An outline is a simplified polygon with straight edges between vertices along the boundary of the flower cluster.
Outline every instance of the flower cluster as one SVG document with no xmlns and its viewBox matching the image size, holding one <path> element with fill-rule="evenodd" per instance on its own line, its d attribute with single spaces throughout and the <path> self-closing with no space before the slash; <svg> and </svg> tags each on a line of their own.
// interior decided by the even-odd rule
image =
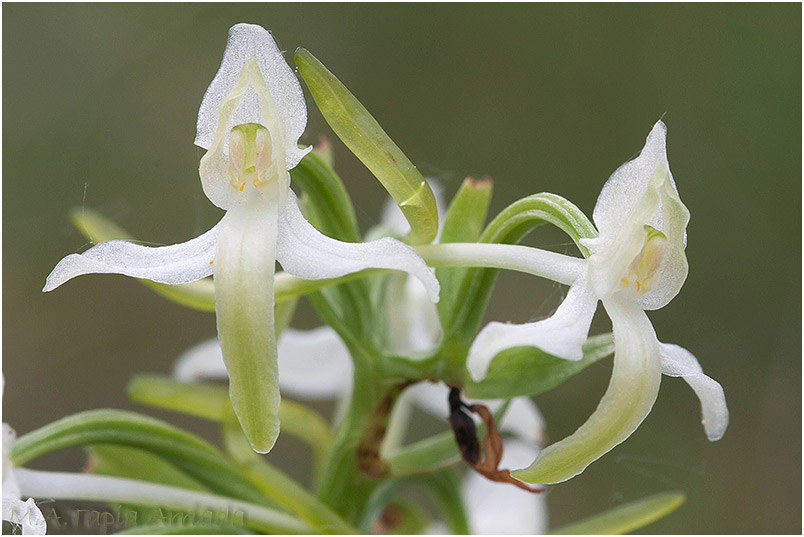
<svg viewBox="0 0 804 537">
<path fill-rule="evenodd" d="M 696 358 L 681 346 L 660 343 L 645 312 L 665 307 L 679 292 L 689 272 L 685 252 L 689 212 L 680 199 L 666 156 L 666 127 L 661 120 L 654 125 L 638 157 L 618 167 L 602 188 L 590 222 L 574 205 L 553 194 L 523 199 L 527 212 L 512 205 L 483 230 L 491 182 L 467 180 L 444 213 L 429 185 L 353 96 L 306 50 L 297 51 L 296 62 L 320 109 L 336 133 L 377 176 L 396 202 L 411 230 L 399 229 L 397 213 L 363 239 L 357 230 L 348 197 L 325 157 L 297 144 L 306 127 L 307 111 L 301 85 L 268 31 L 242 23 L 231 28 L 221 66 L 200 103 L 195 144 L 206 150 L 198 168 L 204 194 L 226 214 L 210 231 L 181 244 L 153 248 L 112 239 L 61 260 L 47 278 L 44 291 L 50 291 L 77 276 L 92 273 L 115 273 L 175 286 L 214 277 L 207 290 L 198 293 L 216 312 L 218 338 L 193 347 L 175 364 L 174 379 L 166 379 L 145 398 L 157 405 L 221 421 L 229 461 L 211 474 L 177 464 L 218 496 L 193 494 L 215 506 L 229 494 L 257 514 L 254 529 L 303 532 L 370 523 L 371 507 L 403 484 L 405 476 L 437 472 L 457 459 L 455 441 L 402 445 L 413 407 L 445 419 L 449 392 L 485 400 L 483 425 L 464 415 L 465 428 L 455 435 L 465 459 L 465 446 L 498 446 L 512 472 L 495 468 L 466 476 L 462 484 L 464 507 L 452 512 L 452 531 L 541 533 L 547 529 L 543 497 L 480 476 L 503 475 L 509 483 L 554 484 L 571 478 L 630 436 L 649 413 L 656 399 L 662 374 L 684 378 L 701 400 L 704 430 L 711 441 L 721 439 L 729 422 L 722 386 L 704 374 Z M 612 321 L 614 365 L 608 389 L 593 414 L 573 434 L 542 449 L 545 425 L 530 396 L 545 391 L 611 352 L 604 338 L 589 338 L 589 329 L 599 301 Z M 314 497 L 253 455 L 271 451 L 281 427 L 305 438 L 304 426 L 288 420 L 289 397 L 304 400 L 339 399 L 335 433 L 318 426 L 323 466 Z M 555 313 L 545 320 L 520 325 L 493 322 L 478 330 L 497 269 L 518 270 L 569 285 L 569 291 Z M 92 415 L 30 437 L 15 460 L 23 461 L 69 441 L 52 442 L 48 434 L 95 443 L 106 441 L 157 452 L 175 465 L 176 452 L 165 453 L 147 435 L 187 438 L 133 418 Z M 13 433 L 4 425 L 4 519 L 16 520 L 27 512 L 32 522 L 22 522 L 24 532 L 43 530 L 44 522 L 31 500 L 23 504 L 12 464 Z M 558 225 L 576 241 L 583 259 L 515 244 L 533 218 Z M 106 490 L 130 487 L 142 503 L 153 497 L 174 499 L 175 489 L 122 481 L 89 481 L 67 477 L 65 483 Z M 307 294 L 327 326 L 305 331 L 288 328 L 296 297 Z M 98 431 L 113 423 L 146 436 L 104 436 Z M 200 381 L 227 378 L 229 389 L 221 404 L 218 391 Z M 385 489 L 359 475 L 369 460 L 372 477 L 392 478 Z M 250 449 L 242 450 L 227 418 L 230 410 Z M 300 519 L 257 506 L 266 496 Z M 304 198 L 291 190 L 291 178 L 303 180 Z M 204 457 L 216 451 L 187 440 Z"/>
</svg>

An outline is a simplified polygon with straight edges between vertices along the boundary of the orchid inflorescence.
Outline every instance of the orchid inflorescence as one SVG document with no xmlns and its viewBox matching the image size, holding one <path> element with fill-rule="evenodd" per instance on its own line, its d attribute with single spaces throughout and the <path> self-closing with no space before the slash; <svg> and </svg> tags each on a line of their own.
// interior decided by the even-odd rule
<svg viewBox="0 0 804 537">
<path fill-rule="evenodd" d="M 362 238 L 346 190 L 333 170 L 331 149 L 299 146 L 308 114 L 301 86 L 270 33 L 259 26 L 241 23 L 231 28 L 222 64 L 202 100 L 195 144 L 206 150 L 199 169 L 204 194 L 226 214 L 210 231 L 184 243 L 156 248 L 128 241 L 100 216 L 81 214 L 81 227 L 110 239 L 61 260 L 46 279 L 47 292 L 84 273 L 118 273 L 141 279 L 175 302 L 217 313 L 217 339 L 199 344 L 177 360 L 172 377 L 138 376 L 128 388 L 133 400 L 218 421 L 222 426 L 225 454 L 193 435 L 133 412 L 97 411 L 66 418 L 15 440 L 4 423 L 4 519 L 33 508 L 20 499 L 38 495 L 49 478 L 54 498 L 110 500 L 184 511 L 193 502 L 214 506 L 229 497 L 250 514 L 241 523 L 256 531 L 345 533 L 402 527 L 408 532 L 439 529 L 399 495 L 401 490 L 416 483 L 430 489 L 442 509 L 448 531 L 537 533 L 547 530 L 542 486 L 571 479 L 631 435 L 649 413 L 656 399 L 662 374 L 682 377 L 700 398 L 706 436 L 720 440 L 729 422 L 722 386 L 704 374 L 696 358 L 682 347 L 659 342 L 645 311 L 663 308 L 680 291 L 688 272 L 685 250 L 689 212 L 680 199 L 666 156 L 666 127 L 661 120 L 654 125 L 638 157 L 620 166 L 604 185 L 590 221 L 575 205 L 555 194 L 535 194 L 514 202 L 486 225 L 492 182 L 467 178 L 444 212 L 439 188 L 425 180 L 351 93 L 308 51 L 299 48 L 294 56 L 298 70 L 332 129 L 378 178 L 392 198 L 382 223 Z M 544 447 L 544 423 L 530 396 L 547 391 L 613 351 L 614 365 L 608 389 L 590 418 L 569 437 Z M 551 317 L 531 324 L 480 323 L 499 269 L 520 271 L 570 286 L 566 297 Z M 94 460 L 125 463 L 127 450 L 160 460 L 202 486 L 186 501 L 179 500 L 182 480 L 153 481 L 134 468 L 110 475 L 41 474 L 21 466 L 42 453 L 71 445 L 87 445 Z M 310 443 L 314 453 L 314 493 L 301 486 L 256 453 L 269 453 L 279 434 L 281 429 Z M 576 242 L 581 258 L 514 244 L 543 222 L 557 226 Z M 404 445 L 404 433 L 416 408 L 451 421 L 455 432 Z M 289 328 L 297 298 L 306 295 L 326 325 L 310 331 Z M 309 408 L 295 400 L 339 400 L 334 429 Z M 589 337 L 589 329 L 599 301 L 612 321 L 613 333 Z M 460 485 L 450 467 L 461 453 L 474 470 Z M 35 524 L 22 524 L 23 533 L 44 530 L 40 512 Z M 206 381 L 228 378 L 228 392 Z M 119 445 L 121 452 L 99 449 L 101 444 Z"/>
</svg>

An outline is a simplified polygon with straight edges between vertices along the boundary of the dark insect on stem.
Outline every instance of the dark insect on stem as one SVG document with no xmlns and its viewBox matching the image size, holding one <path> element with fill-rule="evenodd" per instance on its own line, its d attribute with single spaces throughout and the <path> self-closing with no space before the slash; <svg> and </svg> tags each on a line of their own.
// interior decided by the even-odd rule
<svg viewBox="0 0 804 537">
<path fill-rule="evenodd" d="M 461 400 L 459 388 L 451 387 L 448 400 L 450 408 L 449 421 L 462 456 L 465 461 L 469 463 L 473 470 L 493 481 L 508 483 L 532 493 L 541 493 L 545 489 L 532 487 L 512 477 L 509 470 L 499 469 L 499 465 L 503 452 L 503 445 L 495 424 L 493 416 L 486 406 L 478 404 L 469 405 Z M 486 428 L 486 435 L 482 443 L 482 451 L 475 424 L 472 418 L 473 413 L 479 415 Z"/>
<path fill-rule="evenodd" d="M 475 424 L 470 414 L 471 410 L 460 398 L 460 390 L 454 387 L 450 389 L 449 400 L 450 412 L 449 421 L 462 456 L 464 460 L 473 465 L 477 463 L 480 457 L 480 447 L 477 435 Z"/>
</svg>

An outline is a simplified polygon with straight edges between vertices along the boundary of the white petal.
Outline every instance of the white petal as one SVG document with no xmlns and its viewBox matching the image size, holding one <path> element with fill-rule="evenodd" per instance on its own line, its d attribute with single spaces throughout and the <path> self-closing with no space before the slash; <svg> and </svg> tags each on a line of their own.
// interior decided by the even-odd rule
<svg viewBox="0 0 804 537">
<path fill-rule="evenodd" d="M 174 365 L 173 372 L 174 378 L 181 382 L 194 382 L 205 379 L 228 379 L 218 339 L 214 338 L 195 345 L 179 356 Z"/>
<path fill-rule="evenodd" d="M 719 383 L 704 374 L 698 361 L 689 351 L 677 345 L 660 343 L 659 348 L 662 360 L 662 372 L 666 375 L 676 377 L 682 377 L 690 386 L 699 398 L 702 406 L 702 421 L 709 441 L 718 441 L 724 434 L 729 422 L 729 414 L 723 389 Z"/>
<path fill-rule="evenodd" d="M 158 247 L 143 246 L 120 240 L 105 241 L 80 254 L 71 254 L 62 259 L 48 276 L 43 292 L 51 291 L 76 276 L 93 273 L 112 273 L 147 279 L 157 282 L 169 284 L 179 284 L 192 282 L 211 275 L 213 271 L 213 263 L 219 224 L 197 238 L 180 244 Z"/>
<path fill-rule="evenodd" d="M 686 227 L 689 220 L 689 212 L 679 198 L 666 155 L 666 126 L 660 121 L 653 127 L 639 156 L 619 167 L 606 182 L 596 203 L 593 218 L 600 233 L 597 238 L 581 240 L 593 253 L 590 259 L 592 284 L 601 300 L 607 298 L 622 285 L 621 281 L 645 244 L 647 225 L 663 233 L 667 240 L 659 266 L 653 271 L 652 284 L 635 301 L 645 309 L 658 309 L 667 304 L 678 292 L 686 279 L 688 268 L 684 250 L 686 242 Z"/>
<path fill-rule="evenodd" d="M 529 493 L 509 484 L 493 482 L 474 472 L 469 472 L 465 478 L 462 489 L 462 493 L 471 531 L 475 534 L 543 534 L 548 530 L 547 518 L 546 495 Z M 526 465 L 536 457 L 538 450 L 533 446 L 512 439 L 504 442 L 504 452 L 500 467 L 508 468 Z"/>
<path fill-rule="evenodd" d="M 279 230 L 277 246 L 277 258 L 285 271 L 300 278 L 312 280 L 334 278 L 369 268 L 389 269 L 405 271 L 419 279 L 424 285 L 432 301 L 436 302 L 438 298 L 439 285 L 434 273 L 412 248 L 394 239 L 386 238 L 366 243 L 346 243 L 327 237 L 314 228 L 304 217 L 299 209 L 293 190 L 288 190 L 288 198 L 279 217 Z"/>
<path fill-rule="evenodd" d="M 567 296 L 552 316 L 541 321 L 519 325 L 492 322 L 485 326 L 477 336 L 471 346 L 467 360 L 467 367 L 473 379 L 478 381 L 485 377 L 488 367 L 492 360 L 499 352 L 512 347 L 529 346 L 537 347 L 550 355 L 569 360 L 580 360 L 583 356 L 582 346 L 586 340 L 593 316 L 596 309 L 597 299 L 587 283 L 586 272 L 583 272 L 571 286 Z"/>
<path fill-rule="evenodd" d="M 583 471 L 586 467 L 629 437 L 649 413 L 657 397 L 661 378 L 661 362 L 657 340 L 651 324 L 644 312 L 630 301 L 619 299 L 612 299 L 603 303 L 612 321 L 615 345 L 614 367 L 609 385 L 595 412 L 570 436 L 545 448 L 528 468 L 511 472 L 515 478 L 531 483 L 556 483 L 568 480 Z"/>
<path fill-rule="evenodd" d="M 663 122 L 659 121 L 653 127 L 646 140 L 645 144 L 638 157 L 620 166 L 610 177 L 602 189 L 595 206 L 593 214 L 593 219 L 600 233 L 614 235 L 627 223 L 627 217 L 639 204 L 649 187 L 652 176 L 657 167 L 664 167 L 669 175 L 669 166 L 666 153 L 666 127 Z M 649 223 L 646 219 L 643 223 Z"/>
<path fill-rule="evenodd" d="M 2 520 L 22 525 L 22 535 L 45 535 L 47 528 L 46 521 L 42 513 L 31 498 L 24 502 L 18 499 L 12 498 L 8 498 L 4 496 L 2 502 Z"/>
<path fill-rule="evenodd" d="M 297 330 L 290 328 L 285 329 L 280 337 L 278 346 L 279 358 L 279 381 L 282 392 L 303 399 L 318 400 L 338 398 L 350 391 L 352 378 L 352 363 L 348 349 L 335 331 L 327 326 L 307 330 Z"/>
<path fill-rule="evenodd" d="M 231 92 L 244 66 L 249 59 L 255 59 L 264 79 L 281 126 L 287 169 L 292 169 L 311 148 L 299 149 L 297 143 L 306 126 L 307 115 L 304 97 L 298 80 L 288 65 L 270 33 L 260 26 L 248 24 L 237 24 L 230 29 L 226 48 L 220 68 L 204 96 L 199 112 L 195 144 L 208 150 L 212 144 L 218 127 L 218 112 L 221 104 Z M 265 125 L 258 98 L 247 96 L 246 101 L 234 114 L 226 127 L 226 131 L 239 124 L 252 122 Z"/>
</svg>

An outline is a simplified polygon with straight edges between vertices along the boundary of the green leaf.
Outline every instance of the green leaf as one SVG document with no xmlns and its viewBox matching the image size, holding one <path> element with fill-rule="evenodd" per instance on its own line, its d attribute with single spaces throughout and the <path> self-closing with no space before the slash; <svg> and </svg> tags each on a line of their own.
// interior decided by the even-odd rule
<svg viewBox="0 0 804 537">
<path fill-rule="evenodd" d="M 141 374 L 132 378 L 127 388 L 127 396 L 133 401 L 154 407 L 178 412 L 213 421 L 222 422 L 230 408 L 230 403 L 227 389 L 218 385 L 179 382 L 170 377 L 159 375 Z M 318 414 L 302 404 L 283 398 L 280 403 L 279 412 L 282 433 L 294 436 L 307 443 L 313 449 L 318 467 L 323 464 L 332 441 L 332 433 L 326 421 Z"/>
<path fill-rule="evenodd" d="M 476 242 L 481 235 L 486 218 L 492 193 L 493 181 L 489 178 L 484 178 L 480 180 L 466 178 L 450 204 L 444 219 L 444 223 L 439 242 L 443 243 L 460 242 Z M 450 325 L 450 320 L 455 308 L 455 302 L 461 299 L 459 293 L 461 284 L 469 268 L 438 268 L 435 273 L 441 285 L 440 294 L 440 299 L 437 305 L 438 311 L 442 324 Z"/>
<path fill-rule="evenodd" d="M 54 422 L 20 437 L 11 452 L 11 459 L 15 465 L 20 466 L 48 452 L 75 446 L 89 446 L 97 444 L 111 444 L 138 448 L 158 456 L 184 472 L 214 492 L 256 503 L 266 505 L 266 499 L 250 481 L 237 471 L 218 449 L 196 436 L 156 419 L 131 412 L 107 409 L 79 413 Z"/>
<path fill-rule="evenodd" d="M 109 445 L 97 444 L 86 448 L 90 458 L 90 466 L 94 474 L 128 478 L 174 486 L 191 490 L 209 492 L 208 488 L 203 486 L 199 482 L 157 456 L 137 448 L 118 445 Z"/>
<path fill-rule="evenodd" d="M 229 409 L 223 418 L 223 438 L 225 449 L 242 471 L 249 476 L 264 494 L 292 512 L 324 533 L 357 534 L 357 530 L 345 521 L 328 506 L 324 504 L 290 477 L 256 454 L 250 447 L 233 412 Z"/>
<path fill-rule="evenodd" d="M 495 356 L 490 365 L 486 377 L 478 383 L 470 379 L 464 386 L 467 397 L 487 399 L 506 398 L 527 395 L 535 395 L 551 390 L 582 370 L 601 359 L 613 354 L 615 350 L 611 333 L 589 337 L 583 347 L 584 355 L 580 361 L 570 361 L 552 356 L 535 347 L 517 347 L 506 349 Z"/>
<path fill-rule="evenodd" d="M 141 525 L 132 527 L 117 533 L 117 535 L 208 535 L 233 534 L 254 534 L 254 532 L 242 527 L 225 524 L 195 524 L 191 526 L 181 526 L 156 523 L 157 524 Z"/>
<path fill-rule="evenodd" d="M 549 533 L 554 534 L 611 534 L 625 534 L 641 528 L 671 513 L 684 503 L 686 496 L 681 492 L 666 492 L 658 494 L 620 506 L 577 523 L 572 523 Z"/>
<path fill-rule="evenodd" d="M 93 474 L 134 479 L 173 486 L 208 493 L 209 489 L 203 486 L 183 472 L 156 456 L 138 449 L 123 446 L 109 445 L 92 445 L 87 450 L 89 457 L 89 465 Z M 150 520 L 154 513 L 154 508 L 149 506 L 137 505 L 110 504 L 110 508 L 117 512 L 117 519 L 130 522 Z M 172 517 L 177 511 L 172 510 L 166 510 L 170 513 L 166 516 Z"/>
<path fill-rule="evenodd" d="M 438 217 L 434 195 L 422 175 L 351 92 L 316 58 L 307 49 L 299 48 L 294 55 L 294 59 L 320 110 L 335 133 L 344 143 L 369 169 L 383 185 L 402 210 L 411 227 L 410 242 L 415 244 L 432 242 L 438 231 Z"/>
</svg>

